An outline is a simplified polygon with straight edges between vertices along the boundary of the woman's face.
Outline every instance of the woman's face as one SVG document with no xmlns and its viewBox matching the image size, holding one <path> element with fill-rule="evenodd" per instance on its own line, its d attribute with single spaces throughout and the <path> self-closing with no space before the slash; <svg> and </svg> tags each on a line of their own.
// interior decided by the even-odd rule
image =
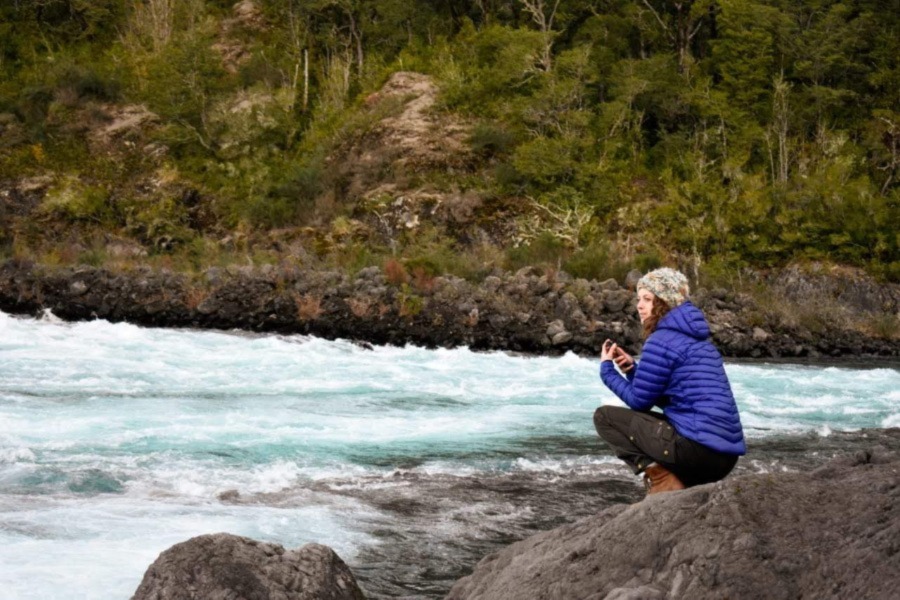
<svg viewBox="0 0 900 600">
<path fill-rule="evenodd" d="M 637 295 L 637 309 L 639 317 L 642 323 L 651 315 L 655 295 L 645 289 L 639 289 Z"/>
</svg>

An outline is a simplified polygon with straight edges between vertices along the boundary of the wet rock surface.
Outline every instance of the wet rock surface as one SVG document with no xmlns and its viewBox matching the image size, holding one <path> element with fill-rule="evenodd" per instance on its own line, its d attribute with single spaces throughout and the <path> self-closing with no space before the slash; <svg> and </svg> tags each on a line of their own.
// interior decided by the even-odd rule
<svg viewBox="0 0 900 600">
<path fill-rule="evenodd" d="M 133 600 L 186 599 L 200 598 L 213 600 L 217 598 L 317 600 L 362 600 L 364 597 L 347 565 L 329 547 L 318 544 L 309 544 L 293 550 L 286 550 L 282 547 L 224 533 L 196 537 L 174 546 L 162 553 L 146 572 L 140 585 L 133 596 Z"/>
<path fill-rule="evenodd" d="M 13 313 L 37 314 L 46 309 L 66 320 L 103 319 L 151 326 L 209 328 L 311 334 L 329 339 L 342 338 L 377 344 L 414 344 L 432 348 L 467 346 L 476 350 L 500 350 L 553 355 L 570 351 L 587 355 L 598 353 L 604 340 L 611 337 L 633 353 L 640 350 L 641 334 L 631 292 L 610 279 L 602 282 L 575 279 L 563 273 L 544 273 L 529 267 L 514 273 L 498 273 L 477 284 L 451 276 L 408 282 L 390 282 L 378 266 L 364 269 L 352 277 L 339 272 L 268 266 L 209 268 L 198 281 L 182 274 L 145 268 L 118 273 L 88 266 L 49 268 L 22 261 L 8 260 L 0 266 L 0 309 Z M 691 299 L 707 313 L 716 344 L 725 356 L 763 358 L 871 355 L 900 356 L 900 339 L 879 337 L 848 328 L 842 320 L 822 321 L 816 332 L 798 323 L 759 320 L 766 310 L 750 298 L 720 290 L 698 290 Z"/>
<path fill-rule="evenodd" d="M 809 588 L 821 592 L 825 578 L 834 583 L 849 573 L 856 554 L 865 557 L 871 545 L 872 577 L 881 577 L 880 565 L 896 557 L 887 554 L 896 536 L 896 469 L 898 465 L 889 455 L 900 452 L 900 428 L 774 437 L 749 441 L 749 453 L 723 483 L 656 498 L 642 506 L 643 488 L 624 466 L 573 465 L 567 470 L 482 473 L 476 476 L 398 470 L 392 475 L 366 477 L 348 485 L 346 478 L 326 479 L 276 493 L 223 492 L 219 500 L 240 505 L 276 504 L 285 509 L 307 505 L 310 493 L 343 496 L 377 509 L 368 526 L 377 543 L 365 546 L 348 563 L 367 599 L 444 598 L 455 583 L 455 594 L 497 592 L 490 578 L 506 574 L 484 570 L 512 552 L 510 565 L 518 564 L 519 551 L 534 567 L 521 582 L 545 581 L 563 565 L 594 571 L 585 577 L 600 577 L 608 555 L 580 554 L 587 540 L 596 542 L 594 548 L 613 555 L 618 574 L 628 572 L 618 561 L 630 560 L 632 585 L 610 580 L 619 589 L 606 587 L 605 581 L 587 579 L 588 595 L 578 595 L 577 588 L 560 583 L 549 598 L 664 597 L 668 589 L 652 576 L 669 568 L 673 586 L 681 571 L 680 597 L 778 598 L 778 589 L 796 590 L 797 570 L 779 571 L 793 559 L 823 581 Z M 791 580 L 757 592 L 744 586 L 750 579 L 741 575 L 729 583 L 733 570 L 713 571 L 713 564 L 724 557 L 746 566 L 750 578 L 756 569 Z M 579 455 L 600 452 L 603 443 L 596 437 L 580 440 L 539 438 L 532 442 L 554 454 L 564 451 Z M 261 544 L 276 554 L 250 548 L 247 555 L 257 567 L 280 561 L 279 546 Z M 221 560 L 201 544 L 182 556 L 204 562 L 201 572 L 210 573 L 207 561 Z M 880 597 L 873 586 L 870 594 L 853 595 L 853 587 L 843 583 L 836 594 L 798 595 L 802 597 Z M 641 511 L 613 531 L 599 529 L 635 510 Z M 718 582 L 708 596 L 694 579 Z M 557 547 L 558 555 L 550 554 L 546 565 L 538 556 L 543 548 Z M 391 462 L 413 467 L 417 458 L 397 456 Z M 472 596 L 497 598 L 542 597 L 529 589 L 525 595 Z M 683 532 L 661 521 L 691 522 Z M 229 536 L 239 548 L 251 541 Z M 833 562 L 812 562 L 837 552 Z M 829 570 L 839 560 L 849 560 L 848 565 Z M 637 543 L 646 555 L 630 549 Z M 709 543 L 703 533 L 717 538 Z M 522 452 L 510 451 L 511 460 Z M 649 539 L 637 540 L 639 532 Z"/>
<path fill-rule="evenodd" d="M 448 595 L 449 600 L 511 598 L 553 599 L 674 598 L 891 598 L 900 579 L 900 459 L 895 442 L 887 442 L 893 449 L 880 445 L 860 450 L 813 469 L 790 473 L 744 475 L 679 492 L 656 495 L 636 504 L 618 504 L 580 521 L 527 538 L 483 559 L 470 575 L 457 582 Z M 900 439 L 900 429 L 883 432 L 886 439 Z"/>
</svg>

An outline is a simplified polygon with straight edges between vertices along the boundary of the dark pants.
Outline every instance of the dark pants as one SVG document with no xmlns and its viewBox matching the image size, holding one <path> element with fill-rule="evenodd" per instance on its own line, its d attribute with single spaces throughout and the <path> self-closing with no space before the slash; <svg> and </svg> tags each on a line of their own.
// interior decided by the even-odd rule
<svg viewBox="0 0 900 600">
<path fill-rule="evenodd" d="M 670 470 L 688 487 L 721 480 L 732 470 L 739 458 L 735 455 L 724 454 L 681 436 L 661 413 L 639 412 L 624 407 L 602 406 L 595 411 L 594 424 L 601 438 L 610 445 L 615 454 L 632 468 L 635 474 L 641 473 L 649 464 L 656 462 Z"/>
</svg>

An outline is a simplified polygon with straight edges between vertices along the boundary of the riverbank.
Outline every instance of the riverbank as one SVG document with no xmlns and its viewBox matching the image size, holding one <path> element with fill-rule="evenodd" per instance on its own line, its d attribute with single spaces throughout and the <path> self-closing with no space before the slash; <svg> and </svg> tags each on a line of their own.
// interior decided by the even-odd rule
<svg viewBox="0 0 900 600">
<path fill-rule="evenodd" d="M 631 288 L 639 273 L 631 273 L 627 281 L 591 281 L 529 267 L 514 273 L 497 272 L 477 284 L 457 277 L 410 277 L 370 266 L 352 276 L 340 271 L 307 270 L 287 263 L 280 266 L 207 268 L 200 277 L 140 267 L 129 271 L 115 272 L 90 266 L 51 267 L 10 259 L 0 265 L 0 310 L 21 314 L 38 314 L 46 309 L 66 320 L 102 319 L 158 327 L 183 327 L 309 334 L 328 339 L 346 338 L 365 344 L 414 344 L 430 348 L 467 346 L 475 350 L 501 350 L 554 356 L 570 351 L 582 355 L 597 354 L 604 339 L 611 338 L 633 352 L 639 351 L 641 335 Z M 898 286 L 881 286 L 871 281 L 843 281 L 826 273 L 817 278 L 799 271 L 784 270 L 755 295 L 722 289 L 694 291 L 691 299 L 707 314 L 715 342 L 725 356 L 739 358 L 807 358 L 869 356 L 900 357 L 900 333 L 897 329 Z"/>
</svg>

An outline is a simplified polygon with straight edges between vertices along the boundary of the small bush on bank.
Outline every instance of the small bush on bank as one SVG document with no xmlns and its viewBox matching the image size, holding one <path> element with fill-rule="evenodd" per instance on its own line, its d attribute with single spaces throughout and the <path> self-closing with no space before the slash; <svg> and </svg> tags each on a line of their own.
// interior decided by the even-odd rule
<svg viewBox="0 0 900 600">
<path fill-rule="evenodd" d="M 516 136 L 508 130 L 493 124 L 481 123 L 475 127 L 470 136 L 468 142 L 473 151 L 482 156 L 489 158 L 508 154 L 513 148 L 516 142 Z"/>
<path fill-rule="evenodd" d="M 359 242 L 352 242 L 339 248 L 335 248 L 330 253 L 325 256 L 325 262 L 331 266 L 336 267 L 349 274 L 354 274 L 365 268 L 373 266 L 381 266 L 384 261 L 384 253 L 383 249 Z"/>
<path fill-rule="evenodd" d="M 109 193 L 104 187 L 85 183 L 75 177 L 67 177 L 54 186 L 50 188 L 41 205 L 40 211 L 46 215 L 66 219 L 72 221 L 88 221 L 100 224 L 107 223 L 113 216 L 113 210 L 109 203 Z"/>
<path fill-rule="evenodd" d="M 865 320 L 864 327 L 865 331 L 879 338 L 886 340 L 891 340 L 900 339 L 900 315 L 892 314 L 878 314 L 871 315 Z"/>
<path fill-rule="evenodd" d="M 535 238 L 531 243 L 508 249 L 506 256 L 506 268 L 514 271 L 527 266 L 548 266 L 558 270 L 561 266 L 563 261 L 567 259 L 570 253 L 564 242 L 549 232 L 544 232 Z"/>
</svg>

